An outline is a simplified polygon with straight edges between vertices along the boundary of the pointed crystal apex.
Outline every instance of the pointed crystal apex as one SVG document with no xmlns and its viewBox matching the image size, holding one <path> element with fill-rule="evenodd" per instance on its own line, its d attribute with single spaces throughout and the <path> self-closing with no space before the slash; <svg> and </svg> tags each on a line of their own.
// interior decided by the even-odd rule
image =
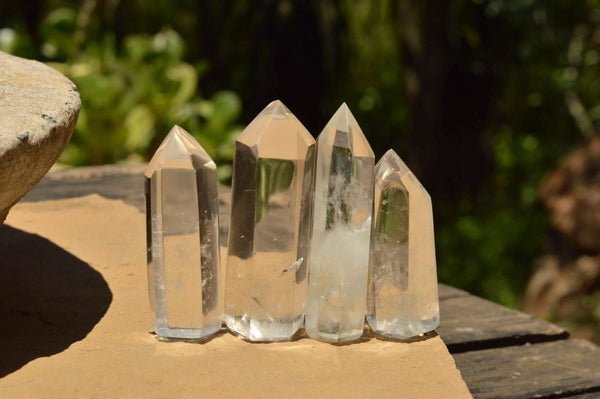
<svg viewBox="0 0 600 399">
<path fill-rule="evenodd" d="M 275 100 L 268 104 L 258 116 L 269 116 L 273 119 L 287 119 L 294 116 L 286 106 L 279 100 Z"/>
<path fill-rule="evenodd" d="M 145 172 L 146 177 L 150 177 L 154 171 L 163 167 L 165 162 L 174 161 L 191 161 L 195 167 L 199 167 L 203 165 L 210 167 L 216 167 L 211 158 L 201 145 L 189 133 L 179 126 L 175 125 L 170 131 L 158 148 L 148 165 Z"/>
<path fill-rule="evenodd" d="M 343 103 L 334 114 L 329 121 L 319 136 L 318 142 L 331 146 L 347 148 L 357 157 L 367 157 L 374 158 L 374 154 L 362 130 L 347 105 Z"/>
<path fill-rule="evenodd" d="M 410 172 L 410 170 L 403 161 L 397 153 L 392 149 L 390 149 L 383 155 L 379 162 L 380 163 L 386 163 L 390 169 L 401 172 L 402 174 Z"/>
<path fill-rule="evenodd" d="M 290 159 L 304 158 L 307 148 L 315 143 L 314 138 L 302 124 L 280 100 L 276 100 L 267 105 L 244 130 L 240 135 L 236 141 L 244 144 L 251 149 L 257 158 Z"/>
<path fill-rule="evenodd" d="M 388 180 L 396 178 L 397 180 L 406 179 L 411 180 L 414 186 L 414 190 L 418 190 L 428 197 L 430 196 L 427 191 L 416 177 L 396 152 L 392 148 L 384 154 L 375 167 L 375 185 L 387 184 Z"/>
<path fill-rule="evenodd" d="M 338 129 L 342 131 L 348 132 L 351 128 L 356 127 L 360 130 L 356 121 L 350 110 L 345 102 L 344 102 L 333 115 L 330 121 Z"/>
</svg>

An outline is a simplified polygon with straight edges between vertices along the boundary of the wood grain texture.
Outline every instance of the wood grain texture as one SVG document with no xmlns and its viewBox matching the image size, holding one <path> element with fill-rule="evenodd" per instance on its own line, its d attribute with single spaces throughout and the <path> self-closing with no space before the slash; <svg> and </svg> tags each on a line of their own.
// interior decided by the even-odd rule
<svg viewBox="0 0 600 399">
<path fill-rule="evenodd" d="M 447 285 L 443 284 L 439 284 L 439 300 L 441 301 L 452 298 L 469 295 L 470 294 L 466 291 Z"/>
<path fill-rule="evenodd" d="M 441 299 L 440 308 L 441 325 L 437 330 L 452 354 L 474 350 L 564 339 L 568 337 L 567 331 L 562 328 L 524 313 L 513 310 L 472 295 L 463 295 Z"/>
<path fill-rule="evenodd" d="M 135 207 L 142 212 L 145 212 L 144 182 L 144 171 L 147 165 L 126 166 L 106 165 L 104 166 L 74 168 L 51 172 L 41 180 L 39 184 L 23 198 L 21 202 L 33 202 L 49 200 L 74 198 L 92 194 L 98 194 L 109 199 L 117 199 Z M 229 219 L 230 188 L 223 186 L 219 186 L 219 209 L 220 239 L 222 243 L 227 243 L 227 231 Z"/>
<path fill-rule="evenodd" d="M 596 395 L 600 388 L 600 348 L 585 340 L 574 339 L 552 342 L 476 351 L 454 355 L 454 359 L 474 397 L 483 399 L 502 398 L 552 398 L 567 397 L 578 394 Z"/>
</svg>

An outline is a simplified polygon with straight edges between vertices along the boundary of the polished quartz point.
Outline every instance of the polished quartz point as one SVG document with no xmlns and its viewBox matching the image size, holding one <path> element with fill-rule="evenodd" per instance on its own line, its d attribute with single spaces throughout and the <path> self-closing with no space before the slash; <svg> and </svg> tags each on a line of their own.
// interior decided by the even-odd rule
<svg viewBox="0 0 600 399">
<path fill-rule="evenodd" d="M 220 269 L 218 234 L 218 206 L 216 166 L 209 156 L 194 138 L 179 126 L 175 126 L 164 140 L 150 162 L 145 172 L 147 235 L 148 276 L 150 301 L 156 317 L 156 333 L 163 338 L 198 339 L 209 335 L 221 329 L 222 305 L 222 296 L 219 289 Z"/>
<path fill-rule="evenodd" d="M 305 329 L 309 336 L 316 339 L 333 342 L 347 341 L 359 338 L 363 332 L 366 303 L 373 192 L 374 154 L 368 142 L 347 106 L 343 104 L 332 117 L 318 138 L 317 143 L 318 150 L 316 167 L 313 227 Z"/>
<path fill-rule="evenodd" d="M 367 320 L 372 330 L 380 334 L 398 338 L 407 338 L 431 331 L 439 325 L 439 309 L 433 222 L 431 198 L 425 189 L 400 158 L 393 150 L 389 150 L 375 166 L 374 213 L 369 276 L 369 292 Z"/>
<path fill-rule="evenodd" d="M 267 106 L 240 135 L 235 144 L 232 190 L 232 199 L 227 262 L 225 304 L 225 319 L 229 329 L 252 341 L 268 341 L 289 339 L 302 325 L 304 318 L 313 185 L 313 176 L 315 152 L 315 141 L 306 129 L 280 101 L 274 101 Z"/>
</svg>

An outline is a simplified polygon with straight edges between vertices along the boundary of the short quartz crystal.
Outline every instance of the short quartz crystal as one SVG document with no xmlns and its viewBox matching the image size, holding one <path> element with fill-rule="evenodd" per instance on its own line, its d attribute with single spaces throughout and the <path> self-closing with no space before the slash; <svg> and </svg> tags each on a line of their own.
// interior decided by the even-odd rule
<svg viewBox="0 0 600 399">
<path fill-rule="evenodd" d="M 318 138 L 317 143 L 318 148 L 316 169 L 313 226 L 305 329 L 309 336 L 316 339 L 333 342 L 347 341 L 359 338 L 363 332 L 366 303 L 373 192 L 374 154 L 368 142 L 347 106 L 343 104 L 332 117 Z"/>
<path fill-rule="evenodd" d="M 433 330 L 439 325 L 439 311 L 432 206 L 429 194 L 400 158 L 393 150 L 389 150 L 375 166 L 374 201 L 374 215 L 369 276 L 369 287 L 367 320 L 371 328 L 377 333 L 397 338 L 408 338 Z"/>
<path fill-rule="evenodd" d="M 315 151 L 315 141 L 306 129 L 280 101 L 274 101 L 267 106 L 240 135 L 235 144 L 232 190 L 232 199 L 227 262 L 225 304 L 225 319 L 229 329 L 252 341 L 268 341 L 289 339 L 302 325 L 304 317 L 309 246 Z"/>
<path fill-rule="evenodd" d="M 161 144 L 145 171 L 148 273 L 148 285 L 151 305 L 156 317 L 155 332 L 163 338 L 198 339 L 209 335 L 221 329 L 222 307 L 222 296 L 219 289 L 220 269 L 218 234 L 218 206 L 216 165 L 196 140 L 179 126 L 175 126 Z"/>
</svg>

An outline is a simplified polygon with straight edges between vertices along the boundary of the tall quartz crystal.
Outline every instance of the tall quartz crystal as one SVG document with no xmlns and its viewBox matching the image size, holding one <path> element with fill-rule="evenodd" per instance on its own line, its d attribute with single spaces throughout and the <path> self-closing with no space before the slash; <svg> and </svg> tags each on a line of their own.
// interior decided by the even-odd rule
<svg viewBox="0 0 600 399">
<path fill-rule="evenodd" d="M 235 144 L 231 213 L 228 246 L 225 305 L 225 319 L 229 329 L 252 341 L 268 341 L 289 339 L 302 325 L 304 318 L 312 201 L 315 141 L 306 129 L 280 101 L 274 101 L 267 106 L 240 135 Z"/>
<path fill-rule="evenodd" d="M 389 150 L 375 166 L 374 202 L 374 215 L 370 261 L 368 307 L 367 320 L 372 329 L 379 334 L 400 338 L 412 337 L 435 329 L 439 324 L 439 310 L 432 207 L 429 194 L 400 158 L 393 150 Z"/>
<path fill-rule="evenodd" d="M 374 154 L 368 142 L 347 106 L 343 104 L 332 117 L 318 138 L 317 143 L 318 152 L 316 170 L 313 227 L 305 329 L 310 337 L 331 342 L 346 341 L 359 338 L 363 332 L 366 303 L 373 192 Z"/>
<path fill-rule="evenodd" d="M 209 156 L 194 138 L 179 126 L 175 126 L 164 140 L 150 162 L 145 172 L 148 272 L 148 282 L 151 305 L 156 317 L 156 333 L 163 338 L 198 339 L 209 335 L 221 329 L 222 307 L 222 296 L 219 288 L 220 268 L 218 233 L 218 206 L 216 166 Z"/>
</svg>

